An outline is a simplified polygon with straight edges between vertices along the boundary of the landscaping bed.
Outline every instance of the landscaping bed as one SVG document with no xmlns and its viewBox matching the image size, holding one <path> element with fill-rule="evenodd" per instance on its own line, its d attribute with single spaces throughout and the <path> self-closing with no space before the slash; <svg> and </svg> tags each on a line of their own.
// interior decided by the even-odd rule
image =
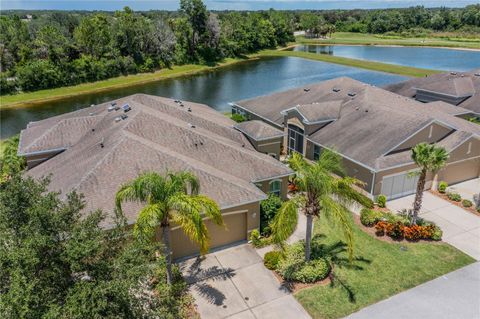
<svg viewBox="0 0 480 319">
<path fill-rule="evenodd" d="M 448 193 L 441 193 L 438 191 L 434 190 L 430 190 L 429 192 L 436 196 L 441 198 L 451 203 L 452 204 L 462 208 L 467 211 L 478 216 L 480 216 L 479 208 L 476 208 L 474 204 L 472 202 L 472 206 L 467 207 L 463 204 L 465 203 L 460 196 L 460 200 L 453 200 L 450 198 Z"/>
<path fill-rule="evenodd" d="M 316 221 L 314 230 L 320 244 L 326 247 L 337 247 L 331 249 L 330 256 L 332 256 L 333 272 L 329 277 L 333 279 L 330 284 L 319 284 L 299 290 L 294 295 L 297 299 L 313 318 L 340 318 L 348 315 L 364 307 L 377 302 L 405 290 L 416 286 L 474 262 L 474 259 L 446 243 L 423 241 L 414 242 L 404 241 L 400 243 L 394 241 L 386 242 L 365 232 L 359 225 L 353 223 L 354 247 L 354 260 L 352 264 L 348 264 L 348 255 L 343 246 L 343 234 L 325 218 Z"/>
</svg>

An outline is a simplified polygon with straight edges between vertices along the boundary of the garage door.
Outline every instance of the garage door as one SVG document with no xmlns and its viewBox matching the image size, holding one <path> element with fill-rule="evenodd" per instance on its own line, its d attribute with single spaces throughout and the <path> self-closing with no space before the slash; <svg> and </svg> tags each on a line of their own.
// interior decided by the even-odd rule
<svg viewBox="0 0 480 319">
<path fill-rule="evenodd" d="M 415 193 L 418 180 L 419 176 L 409 176 L 409 172 L 405 172 L 400 174 L 384 177 L 382 181 L 382 188 L 381 193 L 386 195 L 387 199 L 392 199 L 408 195 Z"/>
<path fill-rule="evenodd" d="M 474 159 L 475 160 L 470 160 L 457 163 L 450 164 L 441 171 L 439 175 L 441 180 L 446 181 L 449 185 L 476 178 L 479 176 L 480 164 L 480 160 Z"/>
<path fill-rule="evenodd" d="M 247 239 L 247 216 L 245 211 L 240 213 L 233 213 L 228 215 L 224 215 L 223 218 L 226 228 L 218 226 L 208 220 L 206 222 L 210 237 L 210 248 L 214 248 Z M 198 246 L 192 243 L 184 234 L 182 230 L 177 228 L 171 232 L 171 240 L 172 244 L 173 258 L 177 258 L 197 254 L 199 253 Z"/>
</svg>

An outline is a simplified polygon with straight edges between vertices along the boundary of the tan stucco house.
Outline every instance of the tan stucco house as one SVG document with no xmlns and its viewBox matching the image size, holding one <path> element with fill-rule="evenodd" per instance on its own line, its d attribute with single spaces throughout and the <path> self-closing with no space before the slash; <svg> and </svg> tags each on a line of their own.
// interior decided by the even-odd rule
<svg viewBox="0 0 480 319">
<path fill-rule="evenodd" d="M 287 152 L 299 152 L 309 159 L 316 160 L 325 148 L 335 150 L 341 154 L 348 174 L 357 178 L 365 183 L 364 190 L 373 197 L 383 193 L 390 199 L 414 193 L 417 179 L 408 173 L 417 169 L 410 156 L 412 147 L 421 142 L 435 143 L 446 148 L 450 155 L 447 166 L 438 172 L 437 176 L 428 176 L 427 188 L 431 187 L 433 180 L 443 180 L 451 184 L 478 177 L 480 173 L 480 126 L 459 117 L 461 108 L 441 101 L 429 103 L 423 103 L 347 77 L 343 77 L 300 88 L 232 103 L 232 112 L 244 115 L 250 120 L 260 120 L 279 130 L 284 130 L 283 149 Z"/>
<path fill-rule="evenodd" d="M 257 152 L 249 138 L 236 128 L 234 122 L 206 105 L 141 94 L 137 94 L 29 124 L 20 134 L 19 154 L 26 156 L 29 169 L 27 174 L 34 177 L 51 176 L 50 189 L 66 193 L 75 190 L 84 194 L 86 201 L 85 213 L 99 208 L 108 213 L 114 213 L 114 196 L 120 185 L 147 171 L 161 172 L 189 170 L 199 177 L 202 194 L 208 195 L 218 203 L 222 211 L 226 229 L 213 225 L 207 220 L 211 238 L 211 247 L 216 247 L 247 239 L 250 232 L 259 227 L 260 210 L 259 203 L 272 191 L 285 199 L 287 191 L 288 177 L 294 173 L 283 164 L 267 154 Z M 171 235 L 174 258 L 195 254 L 199 251 L 180 230 L 174 227 Z M 125 213 L 130 225 L 135 222 L 140 205 L 129 203 L 125 207 Z M 262 134 L 267 134 L 279 132 L 266 129 Z M 110 227 L 107 220 L 105 227 Z M 246 133 L 251 131 L 244 127 Z"/>
</svg>

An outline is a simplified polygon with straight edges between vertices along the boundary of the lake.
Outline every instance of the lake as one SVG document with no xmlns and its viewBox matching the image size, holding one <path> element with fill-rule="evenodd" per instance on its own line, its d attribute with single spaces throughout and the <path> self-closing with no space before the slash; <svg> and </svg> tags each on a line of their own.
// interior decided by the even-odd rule
<svg viewBox="0 0 480 319">
<path fill-rule="evenodd" d="M 321 54 L 325 54 L 342 57 L 374 61 L 392 64 L 428 69 L 452 71 L 468 71 L 476 68 L 480 68 L 480 51 L 450 49 L 440 48 L 415 47 L 379 46 L 353 45 L 299 45 L 291 50 L 302 51 Z"/>
<path fill-rule="evenodd" d="M 144 93 L 203 103 L 209 105 L 219 111 L 226 111 L 230 110 L 229 102 L 267 94 L 342 76 L 347 76 L 368 83 L 379 86 L 407 79 L 406 77 L 304 59 L 292 57 L 279 57 L 275 58 L 267 58 L 245 62 L 207 72 L 165 80 L 158 81 L 127 88 L 118 89 L 106 92 L 94 93 L 26 108 L 8 109 L 0 110 L 1 128 L 1 139 L 7 138 L 19 132 L 31 121 L 36 121 L 56 115 L 76 110 L 81 108 L 115 99 L 135 93 Z"/>
</svg>

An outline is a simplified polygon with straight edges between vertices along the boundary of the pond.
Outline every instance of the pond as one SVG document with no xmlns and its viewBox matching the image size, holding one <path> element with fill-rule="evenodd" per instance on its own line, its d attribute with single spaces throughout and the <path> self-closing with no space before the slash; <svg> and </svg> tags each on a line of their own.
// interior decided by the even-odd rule
<svg viewBox="0 0 480 319">
<path fill-rule="evenodd" d="M 56 115 L 76 110 L 90 105 L 104 102 L 135 93 L 144 93 L 161 96 L 170 97 L 207 104 L 219 111 L 230 111 L 229 102 L 271 93 L 342 76 L 347 76 L 368 83 L 379 86 L 407 79 L 406 77 L 327 63 L 291 57 L 278 57 L 249 61 L 203 73 L 143 84 L 136 86 L 80 96 L 26 108 L 8 109 L 0 110 L 1 128 L 1 139 L 7 138 L 19 132 L 31 121 L 36 121 Z"/>
<path fill-rule="evenodd" d="M 480 68 L 480 51 L 439 48 L 417 47 L 381 46 L 352 45 L 299 45 L 292 49 L 295 51 L 304 51 L 314 53 L 332 55 L 342 57 L 374 61 L 392 64 L 428 69 L 452 71 L 468 71 L 476 68 Z"/>
</svg>

